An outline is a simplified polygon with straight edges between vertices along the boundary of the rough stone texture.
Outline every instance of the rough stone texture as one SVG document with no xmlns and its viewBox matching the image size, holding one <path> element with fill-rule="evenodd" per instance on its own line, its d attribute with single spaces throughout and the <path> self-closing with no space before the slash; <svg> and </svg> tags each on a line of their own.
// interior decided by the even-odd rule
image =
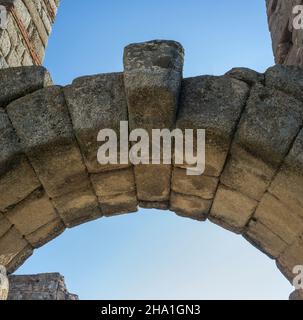
<svg viewBox="0 0 303 320">
<path fill-rule="evenodd" d="M 147 130 L 150 134 L 152 129 L 173 128 L 175 121 L 177 110 L 178 99 L 181 86 L 184 54 L 184 50 L 179 43 L 172 41 L 153 41 L 145 43 L 133 44 L 126 47 L 124 53 L 124 80 L 128 106 L 130 130 L 139 128 Z M 169 201 L 170 181 L 172 167 L 169 165 L 162 165 L 152 166 L 148 167 L 144 165 L 135 166 L 135 178 L 137 189 L 137 196 L 139 201 L 150 202 L 165 202 Z M 163 183 L 158 183 L 159 177 Z M 159 173 L 155 174 L 157 170 Z"/>
<path fill-rule="evenodd" d="M 40 65 L 43 61 L 48 40 L 57 11 L 59 1 L 47 0 L 0 0 L 0 5 L 6 6 L 8 12 L 7 19 L 7 28 L 3 30 L 0 30 L 0 69 L 5 68 L 12 67 L 36 65 Z"/>
<path fill-rule="evenodd" d="M 296 5 L 303 5 L 303 0 L 266 0 L 269 26 L 271 33 L 275 58 L 276 63 L 280 64 L 293 65 L 298 64 L 303 65 L 303 42 L 302 29 L 296 30 L 293 26 L 293 20 L 296 16 L 293 12 L 293 7 Z"/>
<path fill-rule="evenodd" d="M 31 67 L 23 67 L 9 68 L 1 71 L 0 76 L 0 83 L 4 83 L 7 85 L 0 85 L 0 107 L 4 108 L 12 101 L 18 99 L 18 98 L 48 86 L 52 85 L 52 81 L 50 76 L 47 70 L 43 67 L 29 66 Z"/>
<path fill-rule="evenodd" d="M 35 87 L 32 92 L 21 90 L 0 112 L 0 140 L 2 148 L 0 154 L 0 262 L 6 266 L 9 273 L 13 272 L 38 248 L 62 233 L 66 228 L 103 216 L 109 216 L 136 211 L 138 204 L 145 208 L 170 209 L 180 216 L 203 221 L 208 219 L 231 231 L 241 234 L 251 243 L 272 258 L 277 260 L 278 266 L 289 280 L 293 277 L 292 268 L 297 264 L 302 264 L 303 205 L 301 197 L 303 189 L 302 158 L 303 136 L 303 115 L 301 89 L 303 69 L 296 67 L 278 66 L 271 68 L 264 74 L 241 68 L 234 69 L 221 77 L 204 76 L 182 80 L 181 62 L 184 53 L 173 42 L 156 42 L 131 46 L 126 49 L 125 73 L 92 76 L 78 79 L 65 88 L 50 86 L 46 88 Z M 101 167 L 96 160 L 98 147 L 97 134 L 102 128 L 119 129 L 119 121 L 131 119 L 132 126 L 137 126 L 150 130 L 151 126 L 184 129 L 206 129 L 206 171 L 200 176 L 187 176 L 188 164 L 130 165 Z M 5 79 L 6 92 L 14 85 Z M 157 86 L 154 80 L 161 76 L 163 81 Z M 176 82 L 182 87 L 179 98 Z M 22 79 L 28 79 L 25 72 Z M 162 118 L 162 110 L 167 115 Z"/>
<path fill-rule="evenodd" d="M 18 275 L 10 276 L 9 279 L 10 286 L 8 300 L 77 300 L 79 299 L 77 295 L 68 292 L 65 284 L 64 277 L 57 273 L 48 273 L 50 274 L 27 275 Z"/>
<path fill-rule="evenodd" d="M 19 99 L 9 105 L 7 109 L 10 118 L 17 133 L 25 147 L 25 151 L 46 190 L 47 194 L 51 197 L 63 220 L 68 227 L 76 225 L 85 220 L 91 220 L 92 216 L 96 218 L 102 215 L 99 209 L 96 197 L 93 190 L 76 141 L 73 134 L 72 126 L 62 91 L 59 87 L 49 87 L 38 91 L 32 94 Z"/>
</svg>

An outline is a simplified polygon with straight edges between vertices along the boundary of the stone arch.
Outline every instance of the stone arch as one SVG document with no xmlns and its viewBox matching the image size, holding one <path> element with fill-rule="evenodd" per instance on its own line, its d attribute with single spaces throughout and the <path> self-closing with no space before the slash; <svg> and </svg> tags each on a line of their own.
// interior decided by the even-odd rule
<svg viewBox="0 0 303 320">
<path fill-rule="evenodd" d="M 126 47 L 124 55 L 124 72 L 83 77 L 64 87 L 54 86 L 47 71 L 41 67 L 27 67 L 4 69 L 0 73 L 0 121 L 0 140 L 2 148 L 0 156 L 0 261 L 12 273 L 38 248 L 62 233 L 66 229 L 97 218 L 136 211 L 138 207 L 168 209 L 181 216 L 203 221 L 207 219 L 246 238 L 251 243 L 277 262 L 279 268 L 290 282 L 294 277 L 292 270 L 295 265 L 303 265 L 303 201 L 301 196 L 303 189 L 303 113 L 302 104 L 303 71 L 301 67 L 276 65 L 262 74 L 243 68 L 236 68 L 221 77 L 205 76 L 183 79 L 182 72 L 184 51 L 180 44 L 172 41 L 152 41 Z M 107 128 L 117 130 L 120 122 L 129 120 L 129 129 L 143 128 L 149 131 L 154 128 L 206 129 L 206 172 L 201 176 L 186 176 L 186 165 L 122 165 L 100 166 L 96 159 L 98 145 L 96 138 L 100 129 Z"/>
</svg>

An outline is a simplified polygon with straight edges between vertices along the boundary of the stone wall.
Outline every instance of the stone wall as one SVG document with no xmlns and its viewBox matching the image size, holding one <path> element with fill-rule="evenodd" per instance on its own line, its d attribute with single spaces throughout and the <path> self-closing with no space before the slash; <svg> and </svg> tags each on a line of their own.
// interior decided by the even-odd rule
<svg viewBox="0 0 303 320">
<path fill-rule="evenodd" d="M 0 68 L 11 67 L 35 65 L 41 65 L 43 61 L 48 40 L 57 11 L 59 0 L 0 0 L 0 5 L 4 5 L 7 9 L 8 15 L 7 29 L 0 29 Z"/>
<path fill-rule="evenodd" d="M 52 273 L 48 274 L 29 275 L 23 276 L 9 276 L 10 287 L 8 300 L 78 300 L 78 296 L 68 292 L 65 284 L 64 277 L 57 273 Z"/>
<path fill-rule="evenodd" d="M 182 45 L 172 41 L 154 41 L 127 46 L 124 55 L 124 72 L 82 77 L 65 87 L 54 86 L 47 71 L 41 67 L 25 67 L 0 70 L 0 113 L 0 142 L 2 146 L 0 155 L 0 261 L 13 273 L 35 250 L 62 233 L 65 229 L 99 218 L 137 211 L 138 207 L 168 209 L 183 217 L 203 221 L 207 219 L 243 237 L 277 262 L 278 267 L 291 283 L 294 276 L 292 272 L 294 266 L 303 264 L 303 163 L 302 158 L 303 136 L 303 68 L 278 65 L 270 68 L 263 74 L 244 68 L 233 69 L 223 76 L 204 76 L 182 79 L 183 53 Z M 131 165 L 99 165 L 96 158 L 98 149 L 97 134 L 103 128 L 119 129 L 119 122 L 129 120 L 129 129 L 144 128 L 149 131 L 154 128 L 206 129 L 206 170 L 202 176 L 186 175 L 187 164 Z"/>
<path fill-rule="evenodd" d="M 275 58 L 276 63 L 290 65 L 303 64 L 303 29 L 297 30 L 293 28 L 293 20 L 296 15 L 293 14 L 293 7 L 296 5 L 303 5 L 303 0 L 266 0 L 269 26 L 271 33 Z"/>
</svg>

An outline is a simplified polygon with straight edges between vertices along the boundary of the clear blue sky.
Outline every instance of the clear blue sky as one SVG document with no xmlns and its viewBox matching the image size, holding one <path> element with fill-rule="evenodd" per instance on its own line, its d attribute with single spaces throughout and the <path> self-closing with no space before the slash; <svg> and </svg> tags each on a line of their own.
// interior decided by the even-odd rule
<svg viewBox="0 0 303 320">
<path fill-rule="evenodd" d="M 276 268 L 275 263 L 261 253 L 242 238 L 209 223 L 201 223 L 178 217 L 169 212 L 141 210 L 135 214 L 100 220 L 66 231 L 63 235 L 37 251 L 17 273 L 23 274 L 58 271 L 65 276 L 70 291 L 77 293 L 81 299 L 256 299 L 286 299 L 293 289 Z M 243 66 L 263 71 L 273 63 L 270 39 L 265 12 L 265 0 L 186 0 L 131 0 L 99 1 L 62 0 L 57 21 L 48 48 L 45 63 L 57 84 L 68 84 L 77 76 L 122 70 L 123 47 L 129 43 L 155 39 L 172 39 L 182 43 L 186 51 L 184 76 L 207 74 L 223 74 L 232 67 Z"/>
</svg>

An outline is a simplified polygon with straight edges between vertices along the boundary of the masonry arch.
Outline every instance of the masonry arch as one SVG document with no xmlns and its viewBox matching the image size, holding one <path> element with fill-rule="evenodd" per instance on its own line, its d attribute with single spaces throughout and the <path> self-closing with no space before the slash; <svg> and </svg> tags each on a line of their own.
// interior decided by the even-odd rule
<svg viewBox="0 0 303 320">
<path fill-rule="evenodd" d="M 0 70 L 0 82 L 6 84 L 0 87 L 0 138 L 2 149 L 0 155 L 0 262 L 13 272 L 38 248 L 59 235 L 66 229 L 98 218 L 137 211 L 138 207 L 168 209 L 182 216 L 202 221 L 207 219 L 229 230 L 242 235 L 271 258 L 276 260 L 279 268 L 290 282 L 294 276 L 292 272 L 295 265 L 303 265 L 303 209 L 302 197 L 303 185 L 302 156 L 303 132 L 302 85 L 303 70 L 299 67 L 274 66 L 263 74 L 247 69 L 234 69 L 221 77 L 205 76 L 183 79 L 182 72 L 184 51 L 180 44 L 172 41 L 153 41 L 126 46 L 124 56 L 124 72 L 84 77 L 74 80 L 71 85 L 64 87 L 54 86 L 48 73 L 43 67 L 23 67 Z M 129 128 L 143 128 L 149 131 L 154 128 L 206 129 L 206 172 L 201 176 L 187 176 L 186 165 L 99 165 L 96 158 L 98 146 L 96 138 L 100 128 L 118 129 L 120 121 L 129 121 Z"/>
</svg>

